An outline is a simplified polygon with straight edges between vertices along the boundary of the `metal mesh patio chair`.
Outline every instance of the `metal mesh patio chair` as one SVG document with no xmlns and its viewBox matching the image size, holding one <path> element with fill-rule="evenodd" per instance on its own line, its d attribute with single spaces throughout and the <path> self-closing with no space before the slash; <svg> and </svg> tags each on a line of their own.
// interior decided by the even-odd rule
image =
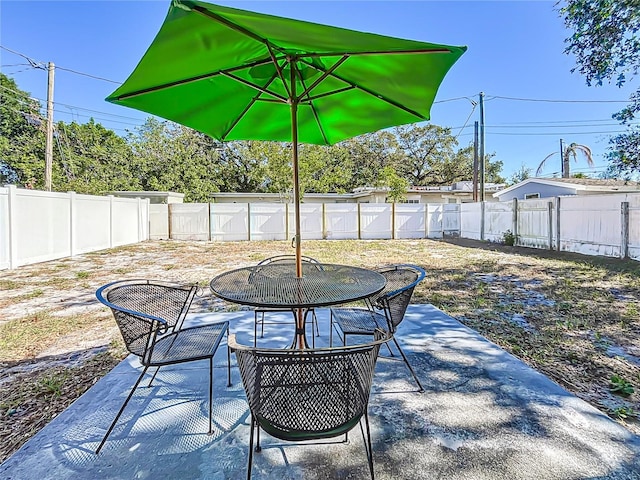
<svg viewBox="0 0 640 480">
<path fill-rule="evenodd" d="M 366 300 L 367 307 L 337 307 L 331 309 L 330 322 L 330 345 L 333 345 L 333 330 L 342 335 L 342 344 L 347 345 L 347 335 L 373 335 L 376 329 L 383 329 L 393 334 L 393 341 L 416 382 L 420 392 L 424 391 L 423 387 L 395 336 L 398 326 L 402 321 L 416 285 L 424 279 L 425 271 L 420 267 L 413 265 L 400 264 L 383 267 L 376 270 L 388 279 L 385 287 L 380 293 Z"/>
<path fill-rule="evenodd" d="M 96 291 L 96 298 L 111 309 L 128 351 L 138 357 L 144 368 L 96 450 L 99 453 L 149 367 L 157 367 L 149 383 L 151 385 L 160 367 L 170 365 L 199 360 L 209 360 L 209 434 L 212 431 L 213 358 L 221 341 L 228 332 L 228 322 L 219 322 L 195 327 L 183 328 L 183 323 L 198 286 L 182 286 L 160 281 L 144 280 L 125 280 L 111 283 L 103 286 Z M 230 354 L 227 348 L 228 372 L 228 384 L 231 385 L 230 368 Z"/>
<path fill-rule="evenodd" d="M 359 424 L 363 438 L 371 476 L 374 479 L 373 461 L 368 414 L 368 404 L 373 375 L 380 345 L 390 339 L 387 332 L 379 330 L 374 333 L 374 341 L 367 344 L 317 349 L 268 349 L 237 345 L 234 334 L 230 335 L 229 343 L 231 350 L 235 352 L 251 414 L 247 479 L 251 478 L 255 434 L 255 451 L 260 452 L 260 429 L 277 439 L 294 442 L 334 438 L 343 435 L 348 439 L 348 432 Z"/>
<path fill-rule="evenodd" d="M 270 272 L 270 267 L 286 264 L 290 264 L 292 268 L 291 274 L 295 275 L 295 269 L 296 259 L 295 255 L 279 255 L 264 259 L 257 264 L 253 275 L 267 277 L 282 274 L 282 269 L 272 269 Z M 254 347 L 257 343 L 257 332 L 258 324 L 260 324 L 260 338 L 264 338 L 264 327 L 265 323 L 284 323 L 273 321 L 265 321 L 265 314 L 277 312 L 291 312 L 291 310 L 265 307 L 261 307 L 254 310 Z M 317 319 L 314 309 L 309 309 L 305 314 L 306 317 L 310 312 L 312 319 L 312 332 L 314 328 L 317 336 L 319 336 L 319 331 Z M 302 263 L 311 264 L 321 270 L 321 265 L 316 259 L 302 255 Z M 315 347 L 315 339 L 312 335 L 312 346 Z M 291 323 L 296 323 L 292 318 Z"/>
</svg>

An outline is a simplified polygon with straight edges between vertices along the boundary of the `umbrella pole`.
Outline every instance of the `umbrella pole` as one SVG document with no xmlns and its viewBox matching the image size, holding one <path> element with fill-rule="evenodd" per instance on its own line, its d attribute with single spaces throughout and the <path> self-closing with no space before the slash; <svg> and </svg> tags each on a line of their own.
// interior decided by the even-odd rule
<svg viewBox="0 0 640 480">
<path fill-rule="evenodd" d="M 299 176 L 298 151 L 298 128 L 297 115 L 298 101 L 296 97 L 295 66 L 295 62 L 289 59 L 290 63 L 291 79 L 291 90 L 290 103 L 291 117 L 292 139 L 292 159 L 293 181 L 294 210 L 295 224 L 295 235 L 296 275 L 299 279 L 302 277 L 301 233 L 300 214 L 300 199 Z M 306 347 L 305 330 L 305 321 L 302 309 L 297 309 L 296 316 L 296 332 L 298 347 L 301 349 Z"/>
<path fill-rule="evenodd" d="M 294 240 L 295 244 L 296 266 L 296 273 L 297 277 L 302 277 L 301 241 L 300 203 L 299 170 L 298 156 L 297 121 L 297 102 L 294 100 L 291 105 L 292 127 L 292 158 L 293 180 L 293 187 L 295 226 L 295 235 Z"/>
</svg>

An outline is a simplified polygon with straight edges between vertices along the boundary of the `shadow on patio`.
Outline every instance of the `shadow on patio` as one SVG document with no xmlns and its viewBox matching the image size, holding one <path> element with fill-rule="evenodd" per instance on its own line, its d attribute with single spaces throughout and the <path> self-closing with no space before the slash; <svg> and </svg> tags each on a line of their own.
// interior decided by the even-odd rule
<svg viewBox="0 0 640 480">
<path fill-rule="evenodd" d="M 403 363 L 387 357 L 389 351 L 381 349 L 369 408 L 377 479 L 447 478 L 452 479 L 640 479 L 640 438 L 487 340 L 430 305 L 411 305 L 398 334 L 426 390 L 420 395 Z M 125 360 L 0 466 L 0 477 L 14 479 L 54 478 L 63 479 L 114 478 L 245 479 L 249 430 L 249 413 L 237 368 L 232 369 L 233 387 L 226 388 L 226 349 L 220 348 L 216 360 L 213 415 L 214 433 L 207 436 L 207 362 L 164 368 L 157 377 L 151 392 L 146 388 L 138 389 L 99 456 L 93 453 L 137 375 L 139 366 L 136 359 Z M 361 435 L 355 429 L 347 445 L 338 442 L 300 446 L 285 444 L 264 434 L 262 452 L 254 456 L 253 478 L 294 479 L 369 478 Z M 228 320 L 240 343 L 252 344 L 253 312 L 241 312 L 192 315 L 193 324 L 215 318 Z M 291 342 L 292 325 L 265 326 L 264 345 L 283 346 Z M 328 342 L 328 310 L 319 310 L 320 334 L 316 345 L 323 346 Z"/>
</svg>

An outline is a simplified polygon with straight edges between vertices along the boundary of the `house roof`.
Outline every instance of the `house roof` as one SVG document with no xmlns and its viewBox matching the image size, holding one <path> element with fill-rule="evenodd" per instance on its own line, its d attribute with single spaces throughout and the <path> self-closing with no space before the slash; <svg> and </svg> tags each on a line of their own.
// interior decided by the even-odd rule
<svg viewBox="0 0 640 480">
<path fill-rule="evenodd" d="M 577 191 L 599 191 L 603 192 L 618 191 L 623 192 L 636 191 L 640 191 L 640 182 L 610 179 L 578 178 L 538 178 L 534 177 L 525 180 L 493 194 L 494 197 L 499 197 L 505 194 L 530 183 L 535 183 L 552 186 L 563 187 L 570 187 Z"/>
</svg>

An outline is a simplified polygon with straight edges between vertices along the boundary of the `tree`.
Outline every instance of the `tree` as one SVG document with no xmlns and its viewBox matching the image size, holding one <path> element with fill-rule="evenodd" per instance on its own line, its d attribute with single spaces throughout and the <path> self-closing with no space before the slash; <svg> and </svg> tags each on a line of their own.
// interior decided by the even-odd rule
<svg viewBox="0 0 640 480">
<path fill-rule="evenodd" d="M 509 185 L 514 185 L 519 183 L 531 177 L 532 169 L 527 167 L 523 163 L 518 170 L 512 174 L 508 181 Z"/>
<path fill-rule="evenodd" d="M 132 174 L 138 181 L 141 189 L 155 191 L 172 191 L 185 193 L 184 202 L 208 202 L 210 193 L 222 190 L 225 191 L 225 182 L 229 180 L 225 171 L 226 164 L 222 159 L 220 143 L 209 137 L 189 128 L 170 122 L 149 118 L 145 124 L 129 135 L 127 140 L 132 149 L 133 155 L 132 163 L 134 167 Z M 231 149 L 229 149 L 225 160 L 232 156 Z"/>
<path fill-rule="evenodd" d="M 29 93 L 19 89 L 14 80 L 0 73 L 0 183 L 9 183 L 32 188 L 44 186 L 44 155 L 45 145 L 44 122 L 40 114 L 40 103 L 30 98 Z"/>
<path fill-rule="evenodd" d="M 372 187 L 378 182 L 381 171 L 386 167 L 397 169 L 404 158 L 396 136 L 390 131 L 382 130 L 376 132 L 364 134 L 344 141 L 339 144 L 339 148 L 343 149 L 341 156 L 345 167 L 350 169 L 349 181 L 341 185 L 345 190 L 350 191 L 359 187 Z"/>
<path fill-rule="evenodd" d="M 394 130 L 405 157 L 400 168 L 402 175 L 413 185 L 419 186 L 432 185 L 442 185 L 451 184 L 451 175 L 444 175 L 443 171 L 454 156 L 454 149 L 457 145 L 457 140 L 451 134 L 450 128 L 446 128 L 431 124 L 423 126 L 414 125 L 397 127 Z"/>
<path fill-rule="evenodd" d="M 446 128 L 435 125 L 429 124 L 425 126 L 413 125 L 394 128 L 403 155 L 398 168 L 400 174 L 412 185 L 420 186 L 435 185 L 450 185 L 459 181 L 470 181 L 473 176 L 473 144 L 457 149 L 458 141 L 451 133 L 450 128 Z M 484 159 L 485 165 L 485 181 L 499 183 L 505 182 L 500 173 L 503 164 L 499 161 L 490 161 L 496 154 L 487 154 Z"/>
<path fill-rule="evenodd" d="M 137 168 L 133 161 L 131 149 L 125 139 L 91 119 L 85 124 L 57 122 L 54 131 L 54 141 L 57 146 L 54 150 L 53 175 L 52 184 L 54 191 L 74 191 L 80 193 L 100 195 L 110 191 L 129 190 L 140 190 L 140 182 L 136 172 Z"/>
<path fill-rule="evenodd" d="M 570 178 L 570 161 L 572 157 L 575 162 L 577 162 L 578 153 L 585 157 L 588 165 L 592 168 L 595 166 L 591 150 L 588 146 L 575 143 L 572 143 L 563 147 L 562 158 L 561 157 L 562 165 L 563 178 Z M 539 165 L 536 171 L 536 176 L 538 176 L 542 171 L 547 160 L 559 152 L 553 152 L 544 158 Z"/>
<path fill-rule="evenodd" d="M 640 68 L 640 6 L 638 0 L 567 0 L 560 12 L 564 17 L 565 26 L 574 32 L 567 40 L 565 52 L 576 56 L 577 67 L 571 71 L 577 70 L 585 76 L 588 85 L 602 85 L 603 81 L 614 82 L 620 87 L 638 75 Z M 628 132 L 611 138 L 608 157 L 613 171 L 630 174 L 640 172 L 640 149 L 638 143 L 640 132 L 637 127 L 630 126 L 630 122 L 640 114 L 640 88 L 631 95 L 629 106 L 612 116 L 629 127 Z"/>
<path fill-rule="evenodd" d="M 375 186 L 380 187 L 387 188 L 388 192 L 387 197 L 394 203 L 399 202 L 405 199 L 407 191 L 410 185 L 407 180 L 398 175 L 394 168 L 388 167 L 384 167 L 380 173 L 379 180 Z"/>
</svg>

